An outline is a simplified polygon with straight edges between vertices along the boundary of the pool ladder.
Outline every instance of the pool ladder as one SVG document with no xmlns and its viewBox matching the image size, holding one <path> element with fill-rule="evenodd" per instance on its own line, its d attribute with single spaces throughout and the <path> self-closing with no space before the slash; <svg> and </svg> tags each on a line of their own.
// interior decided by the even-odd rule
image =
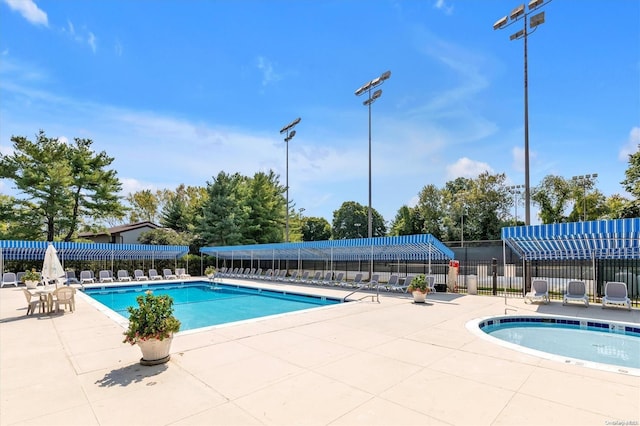
<svg viewBox="0 0 640 426">
<path fill-rule="evenodd" d="M 358 292 L 366 287 L 369 287 L 369 283 L 365 283 L 348 294 L 342 298 L 342 302 L 346 302 L 346 299 L 350 296 Z M 376 288 L 376 294 L 368 294 L 359 298 L 359 299 L 356 300 L 362 300 L 367 298 L 370 297 L 372 298 L 372 302 L 376 300 L 379 304 L 379 288 Z"/>
</svg>

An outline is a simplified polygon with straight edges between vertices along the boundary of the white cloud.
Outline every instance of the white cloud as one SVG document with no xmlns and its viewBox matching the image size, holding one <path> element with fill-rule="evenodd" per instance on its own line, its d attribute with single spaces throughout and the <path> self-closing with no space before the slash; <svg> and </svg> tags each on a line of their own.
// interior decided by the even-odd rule
<svg viewBox="0 0 640 426">
<path fill-rule="evenodd" d="M 96 54 L 96 39 L 95 35 L 91 32 L 90 31 L 88 37 L 87 41 L 91 48 L 94 54 L 95 52 Z"/>
<path fill-rule="evenodd" d="M 446 167 L 447 174 L 447 178 L 452 180 L 459 177 L 471 178 L 475 178 L 483 172 L 494 173 L 493 169 L 489 166 L 489 164 L 472 160 L 466 157 L 462 157 L 453 164 Z"/>
<path fill-rule="evenodd" d="M 440 10 L 442 10 L 445 14 L 449 15 L 452 14 L 454 8 L 453 5 L 449 5 L 445 0 L 437 0 L 434 4 L 434 8 Z"/>
<path fill-rule="evenodd" d="M 37 6 L 33 0 L 4 0 L 7 5 L 13 10 L 19 13 L 28 21 L 33 24 L 37 25 L 41 25 L 48 26 L 48 18 L 46 13 Z"/>
<path fill-rule="evenodd" d="M 266 86 L 271 83 L 278 81 L 282 79 L 282 77 L 274 71 L 273 63 L 263 56 L 259 56 L 257 59 L 257 67 L 262 73 L 263 78 L 262 79 L 262 85 Z"/>
<path fill-rule="evenodd" d="M 640 127 L 633 127 L 629 134 L 629 138 L 626 144 L 620 149 L 619 154 L 619 160 L 625 162 L 629 162 L 629 155 L 633 154 L 639 150 L 640 144 Z"/>
</svg>

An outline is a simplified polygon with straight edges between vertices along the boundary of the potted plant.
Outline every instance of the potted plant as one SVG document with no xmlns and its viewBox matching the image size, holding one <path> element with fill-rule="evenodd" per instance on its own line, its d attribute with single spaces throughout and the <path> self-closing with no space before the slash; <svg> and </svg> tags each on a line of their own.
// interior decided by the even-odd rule
<svg viewBox="0 0 640 426">
<path fill-rule="evenodd" d="M 167 362 L 170 358 L 169 352 L 173 334 L 179 331 L 181 325 L 179 320 L 173 316 L 173 299 L 167 295 L 155 295 L 149 290 L 143 295 L 136 297 L 138 307 L 127 306 L 129 314 L 129 324 L 125 334 L 124 343 L 137 344 L 141 349 L 143 356 L 140 361 L 142 365 L 154 365 Z"/>
<path fill-rule="evenodd" d="M 35 268 L 30 269 L 32 270 L 27 270 L 21 279 L 28 289 L 35 289 L 40 281 L 41 280 L 41 276 L 39 272 L 36 272 Z"/>
<path fill-rule="evenodd" d="M 205 270 L 205 274 L 210 280 L 214 276 L 216 272 L 216 268 L 212 266 L 208 266 Z"/>
<path fill-rule="evenodd" d="M 425 274 L 420 274 L 413 278 L 413 279 L 407 288 L 407 291 L 412 293 L 415 303 L 425 303 L 426 296 L 429 292 L 429 288 L 427 282 Z"/>
</svg>

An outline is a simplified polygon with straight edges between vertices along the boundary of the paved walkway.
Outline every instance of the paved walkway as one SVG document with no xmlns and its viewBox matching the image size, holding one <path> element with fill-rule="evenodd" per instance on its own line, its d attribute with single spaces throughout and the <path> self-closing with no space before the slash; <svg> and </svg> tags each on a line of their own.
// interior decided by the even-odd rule
<svg viewBox="0 0 640 426">
<path fill-rule="evenodd" d="M 429 295 L 427 305 L 413 304 L 407 295 L 383 295 L 378 303 L 365 301 L 222 327 L 199 333 L 181 333 L 174 338 L 170 363 L 146 368 L 139 365 L 139 348 L 122 343 L 123 328 L 87 302 L 84 295 L 78 296 L 76 313 L 26 316 L 26 302 L 21 290 L 7 287 L 0 289 L 0 425 L 432 425 L 592 425 L 637 424 L 640 419 L 640 377 L 604 371 L 542 359 L 496 345 L 469 332 L 464 325 L 473 318 L 505 314 L 504 298 L 450 294 Z M 640 312 L 575 306 L 563 307 L 557 301 L 545 306 L 526 305 L 519 299 L 508 301 L 512 314 L 539 312 L 612 319 L 640 323 Z M 345 295 L 341 289 L 313 288 L 326 295 Z M 273 287 L 292 287 L 288 284 L 269 284 Z"/>
</svg>

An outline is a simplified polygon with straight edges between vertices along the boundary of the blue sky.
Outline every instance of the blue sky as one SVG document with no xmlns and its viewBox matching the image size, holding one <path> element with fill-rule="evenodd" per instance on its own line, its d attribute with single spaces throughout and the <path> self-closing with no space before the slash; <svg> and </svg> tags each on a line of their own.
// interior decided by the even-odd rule
<svg viewBox="0 0 640 426">
<path fill-rule="evenodd" d="M 331 217 L 345 200 L 368 205 L 368 112 L 353 91 L 389 69 L 392 77 L 380 87 L 384 94 L 372 105 L 372 205 L 390 222 L 403 204 L 411 205 L 425 184 L 440 187 L 459 176 L 476 177 L 480 172 L 505 173 L 509 184 L 524 184 L 523 40 L 509 41 L 509 35 L 522 28 L 521 22 L 494 32 L 492 24 L 515 8 L 519 2 L 435 0 L 415 1 L 278 1 L 156 1 L 0 0 L 0 153 L 11 153 L 11 135 L 33 137 L 41 128 L 51 137 L 93 139 L 95 149 L 116 157 L 113 166 L 124 185 L 123 195 L 143 189 L 174 189 L 180 184 L 203 186 L 222 170 L 252 176 L 256 171 L 274 169 L 285 184 L 286 148 L 279 130 L 297 117 L 303 118 L 289 147 L 290 199 L 309 216 Z M 528 38 L 530 154 L 531 186 L 537 185 L 548 173 L 567 177 L 598 172 L 597 187 L 606 195 L 625 194 L 621 185 L 630 155 L 640 144 L 640 1 L 553 1 L 545 6 L 546 22 Z M 15 195 L 11 181 L 0 181 L 0 192 Z"/>
</svg>

